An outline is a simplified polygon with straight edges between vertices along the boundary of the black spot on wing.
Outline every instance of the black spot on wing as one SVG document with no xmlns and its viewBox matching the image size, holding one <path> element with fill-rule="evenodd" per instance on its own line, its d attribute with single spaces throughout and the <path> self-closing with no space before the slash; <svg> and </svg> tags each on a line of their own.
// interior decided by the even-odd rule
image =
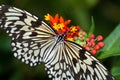
<svg viewBox="0 0 120 80">
<path fill-rule="evenodd" d="M 65 80 L 67 79 L 63 77 L 63 80 Z"/>
<path fill-rule="evenodd" d="M 31 56 L 29 55 L 31 54 L 27 54 L 27 57 Z"/>
<path fill-rule="evenodd" d="M 64 63 L 66 61 L 63 59 L 59 62 Z"/>
<path fill-rule="evenodd" d="M 82 76 L 81 80 L 85 80 L 86 79 Z"/>
<path fill-rule="evenodd" d="M 91 67 L 94 68 L 96 67 L 97 63 L 96 61 L 92 61 L 92 63 Z"/>
<path fill-rule="evenodd" d="M 90 70 L 87 68 L 86 71 L 86 75 L 87 75 L 91 74 Z"/>
<path fill-rule="evenodd" d="M 12 35 L 14 36 L 17 42 L 18 41 L 19 42 L 20 40 L 20 42 L 24 39 L 22 38 L 23 36 L 26 32 L 23 30 L 21 30 L 19 34 L 20 34 L 19 37 L 15 37 L 16 36 L 18 35 L 14 34 L 16 35 Z"/>
<path fill-rule="evenodd" d="M 79 73 L 80 75 L 84 74 L 83 68 L 82 70 L 81 68 L 79 72 L 81 73 Z"/>
<path fill-rule="evenodd" d="M 11 28 L 9 27 L 7 27 L 6 30 L 11 31 Z M 9 33 L 9 32 L 8 31 L 8 33 Z"/>
<path fill-rule="evenodd" d="M 35 59 L 38 57 L 36 56 L 32 57 Z"/>
<path fill-rule="evenodd" d="M 37 32 L 32 32 L 32 35 L 31 33 L 30 37 L 35 36 L 39 35 L 38 34 Z"/>
<path fill-rule="evenodd" d="M 25 17 L 26 19 L 27 17 L 26 13 L 22 13 L 22 16 L 19 16 L 20 20 L 23 21 L 24 21 Z"/>
<path fill-rule="evenodd" d="M 39 27 L 41 24 L 41 20 L 39 19 L 36 21 L 31 21 L 32 26 L 30 26 L 34 28 L 35 27 Z"/>
<path fill-rule="evenodd" d="M 79 72 L 78 73 L 74 75 L 74 80 L 84 80 L 84 78 L 82 79 L 83 76 L 81 75 L 85 74 L 82 68 L 81 68 Z"/>
<path fill-rule="evenodd" d="M 84 60 L 88 58 L 85 56 L 85 51 L 87 50 L 83 49 L 78 52 L 80 52 L 79 55 L 81 60 Z"/>
<path fill-rule="evenodd" d="M 18 31 L 25 25 L 16 25 L 15 28 L 16 26 L 16 30 L 14 31 Z"/>
<path fill-rule="evenodd" d="M 20 51 L 23 53 L 26 51 L 22 50 Z"/>
<path fill-rule="evenodd" d="M 56 77 L 59 78 L 60 76 L 58 73 Z"/>
<path fill-rule="evenodd" d="M 71 79 L 71 76 L 68 75 L 68 77 L 67 75 L 68 79 Z"/>
<path fill-rule="evenodd" d="M 77 60 L 74 58 L 72 60 L 75 67 L 76 67 Z"/>
</svg>

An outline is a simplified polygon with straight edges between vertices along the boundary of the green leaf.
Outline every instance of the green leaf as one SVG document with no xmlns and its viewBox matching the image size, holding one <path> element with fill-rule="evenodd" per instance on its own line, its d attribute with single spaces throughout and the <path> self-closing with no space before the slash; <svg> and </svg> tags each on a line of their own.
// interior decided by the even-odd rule
<svg viewBox="0 0 120 80">
<path fill-rule="evenodd" d="M 95 24 L 93 16 L 91 18 L 91 26 L 89 30 L 88 36 L 89 36 L 93 33 L 95 28 Z"/>
<path fill-rule="evenodd" d="M 113 56 L 119 56 L 120 54 L 120 48 L 113 48 L 107 51 L 103 51 L 100 56 L 97 57 L 100 59 L 107 58 Z"/>
<path fill-rule="evenodd" d="M 117 79 L 115 80 L 119 80 L 120 78 L 120 67 L 118 66 L 114 67 L 113 67 L 111 71 L 112 75 Z"/>
<path fill-rule="evenodd" d="M 104 43 L 105 41 L 105 46 L 102 48 L 100 52 L 102 53 L 98 56 L 99 59 L 108 58 L 106 57 L 116 56 L 120 55 L 120 23 L 113 31 L 105 40 Z"/>
</svg>

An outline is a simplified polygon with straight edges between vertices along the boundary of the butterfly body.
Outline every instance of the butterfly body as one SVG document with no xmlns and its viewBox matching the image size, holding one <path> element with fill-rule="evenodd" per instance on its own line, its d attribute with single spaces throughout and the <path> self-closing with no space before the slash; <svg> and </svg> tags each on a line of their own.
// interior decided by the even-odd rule
<svg viewBox="0 0 120 80">
<path fill-rule="evenodd" d="M 31 66 L 36 66 L 42 62 L 46 63 L 45 64 L 46 69 L 48 73 L 49 78 L 50 78 L 53 80 L 114 80 L 114 79 L 110 73 L 108 71 L 91 53 L 86 50 L 81 46 L 73 42 L 65 40 L 66 33 L 58 34 L 56 33 L 54 29 L 45 23 L 45 22 L 33 15 L 24 10 L 19 9 L 14 7 L 3 5 L 1 5 L 0 8 L 0 27 L 6 31 L 11 38 L 12 40 L 11 44 L 13 53 L 14 53 L 14 56 L 21 60 L 23 62 L 30 65 Z"/>
</svg>

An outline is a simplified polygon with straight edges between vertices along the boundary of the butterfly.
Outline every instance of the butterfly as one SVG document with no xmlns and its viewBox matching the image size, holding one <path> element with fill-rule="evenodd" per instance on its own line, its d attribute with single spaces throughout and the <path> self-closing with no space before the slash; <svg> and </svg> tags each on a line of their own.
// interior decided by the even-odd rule
<svg viewBox="0 0 120 80">
<path fill-rule="evenodd" d="M 48 76 L 50 78 L 53 80 L 114 80 L 114 79 L 110 73 L 108 71 L 100 62 L 100 61 L 95 58 L 91 53 L 86 50 L 81 46 L 73 42 L 65 40 L 64 38 L 66 35 L 66 33 L 58 34 L 56 32 L 53 28 L 46 23 L 44 21 L 37 17 L 24 10 L 19 9 L 15 7 L 13 7 L 6 5 L 1 5 L 0 8 L 0 27 L 6 31 L 12 40 L 11 43 L 12 50 L 14 54 L 15 57 L 25 63 L 30 65 L 31 66 L 36 66 L 42 62 L 46 63 L 45 64 L 45 70 L 47 70 Z"/>
</svg>

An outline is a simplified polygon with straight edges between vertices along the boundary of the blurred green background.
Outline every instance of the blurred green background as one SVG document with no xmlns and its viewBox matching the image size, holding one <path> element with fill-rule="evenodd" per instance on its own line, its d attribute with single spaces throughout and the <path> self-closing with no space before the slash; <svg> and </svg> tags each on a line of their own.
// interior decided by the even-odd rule
<svg viewBox="0 0 120 80">
<path fill-rule="evenodd" d="M 116 27 L 120 21 L 120 0 L 0 0 L 0 4 L 5 4 L 17 7 L 21 9 L 24 9 L 33 14 L 43 19 L 44 19 L 44 15 L 45 15 L 48 13 L 52 14 L 50 15 L 54 15 L 57 13 L 64 17 L 66 19 L 70 19 L 72 20 L 71 24 L 74 25 L 80 25 L 82 29 L 83 29 L 87 32 L 89 31 L 91 23 L 91 16 L 95 17 L 94 18 L 95 24 L 95 30 L 94 32 L 96 35 L 101 34 L 106 38 L 113 30 Z M 44 66 L 43 64 L 36 67 L 32 67 L 32 68 L 18 60 L 12 55 L 13 53 L 11 52 L 10 41 L 11 41 L 7 34 L 1 29 L 0 30 L 0 80 L 49 80 L 47 76 L 45 69 L 44 71 Z M 109 61 L 112 60 L 116 61 L 118 57 L 115 57 L 114 59 L 110 57 L 104 60 L 103 59 L 103 63 L 109 70 L 109 71 L 111 70 L 111 66 L 114 65 Z M 119 64 L 119 63 L 120 62 L 116 63 Z"/>
</svg>

